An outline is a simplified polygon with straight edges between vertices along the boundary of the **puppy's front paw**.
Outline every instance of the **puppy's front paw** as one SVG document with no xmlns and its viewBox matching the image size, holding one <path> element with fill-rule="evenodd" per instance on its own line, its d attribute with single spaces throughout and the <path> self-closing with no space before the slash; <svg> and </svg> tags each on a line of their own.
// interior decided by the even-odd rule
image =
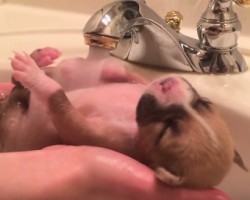
<svg viewBox="0 0 250 200">
<path fill-rule="evenodd" d="M 44 47 L 46 48 L 38 49 L 37 49 L 31 53 L 31 57 L 36 63 L 39 67 L 45 67 L 53 63 L 55 59 L 57 59 L 61 54 L 61 53 L 58 49 L 49 47 Z"/>
<path fill-rule="evenodd" d="M 28 54 L 24 53 L 15 53 L 15 57 L 11 59 L 11 65 L 14 71 L 13 71 L 12 75 L 15 80 L 20 82 L 22 85 L 30 90 L 35 94 L 40 95 L 40 97 L 46 97 L 57 90 L 61 88 L 59 84 L 45 75 L 43 71 L 38 67 L 36 63 Z"/>
<path fill-rule="evenodd" d="M 21 83 L 26 87 L 30 89 L 39 82 L 39 78 L 44 75 L 43 71 L 40 70 L 40 69 L 35 62 L 28 54 L 24 53 L 15 53 L 14 59 L 13 57 L 11 60 L 11 65 L 14 71 L 13 72 L 13 78 Z"/>
</svg>

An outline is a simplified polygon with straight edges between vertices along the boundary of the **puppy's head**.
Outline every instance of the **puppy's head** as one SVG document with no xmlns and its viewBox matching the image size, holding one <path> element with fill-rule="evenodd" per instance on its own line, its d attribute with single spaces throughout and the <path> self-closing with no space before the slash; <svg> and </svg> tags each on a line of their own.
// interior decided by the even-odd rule
<svg viewBox="0 0 250 200">
<path fill-rule="evenodd" d="M 155 81 L 151 83 L 141 98 L 137 107 L 137 122 L 139 127 L 138 146 L 148 160 L 148 164 L 156 171 L 158 177 L 165 182 L 174 185 L 185 185 L 195 187 L 208 187 L 213 186 L 219 183 L 225 175 L 233 162 L 235 149 L 227 127 L 211 102 L 206 99 L 201 97 L 191 85 L 187 81 L 180 77 L 171 75 Z"/>
</svg>

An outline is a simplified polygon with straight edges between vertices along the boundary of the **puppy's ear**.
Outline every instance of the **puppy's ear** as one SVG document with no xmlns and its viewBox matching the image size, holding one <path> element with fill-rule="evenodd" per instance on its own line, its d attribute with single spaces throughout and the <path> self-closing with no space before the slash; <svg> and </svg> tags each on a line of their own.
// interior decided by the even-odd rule
<svg viewBox="0 0 250 200">
<path fill-rule="evenodd" d="M 181 177 L 179 177 L 173 174 L 167 170 L 163 167 L 157 167 L 155 170 L 156 176 L 158 179 L 167 184 L 173 186 L 177 186 L 182 184 L 182 180 Z"/>
<path fill-rule="evenodd" d="M 248 172 L 249 171 L 244 162 L 237 150 L 235 150 L 234 161 L 237 165 L 245 171 Z"/>
</svg>

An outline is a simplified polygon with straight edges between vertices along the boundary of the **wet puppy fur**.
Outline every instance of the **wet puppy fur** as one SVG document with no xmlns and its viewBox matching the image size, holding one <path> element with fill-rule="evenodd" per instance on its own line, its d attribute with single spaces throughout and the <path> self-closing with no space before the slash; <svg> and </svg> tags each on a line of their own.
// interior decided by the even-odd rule
<svg viewBox="0 0 250 200">
<path fill-rule="evenodd" d="M 203 188 L 215 186 L 220 183 L 227 173 L 234 162 L 247 171 L 247 169 L 236 149 L 228 129 L 215 107 L 210 101 L 200 96 L 192 86 L 185 79 L 179 78 L 187 86 L 190 99 L 178 102 L 170 101 L 166 103 L 160 100 L 150 85 L 137 104 L 136 117 L 139 132 L 133 147 L 127 147 L 131 151 L 124 151 L 112 146 L 108 138 L 102 138 L 100 143 L 96 137 L 94 128 L 90 130 L 88 125 L 74 108 L 66 96 L 63 90 L 59 90 L 49 98 L 48 105 L 53 122 L 60 133 L 63 132 L 82 132 L 88 136 L 86 142 L 82 142 L 78 145 L 90 145 L 106 147 L 129 155 L 140 161 L 155 170 L 157 177 L 162 181 L 170 185 L 179 186 L 179 185 L 197 188 Z M 21 115 L 29 110 L 30 91 L 17 82 L 15 82 L 16 86 L 9 97 L 0 104 L 1 113 L 0 118 L 0 132 L 5 133 L 0 135 L 0 140 L 4 140 L 5 135 L 9 132 L 5 120 L 7 115 Z"/>
</svg>

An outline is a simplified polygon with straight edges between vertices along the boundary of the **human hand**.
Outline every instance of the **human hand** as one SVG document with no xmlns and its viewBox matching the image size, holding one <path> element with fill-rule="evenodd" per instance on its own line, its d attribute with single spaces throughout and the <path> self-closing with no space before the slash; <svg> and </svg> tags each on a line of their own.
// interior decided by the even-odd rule
<svg viewBox="0 0 250 200">
<path fill-rule="evenodd" d="M 18 199 L 33 200 L 53 200 L 57 199 L 64 200 L 78 200 L 86 199 L 91 200 L 106 199 L 110 200 L 114 199 L 127 200 L 185 200 L 228 200 L 229 198 L 222 192 L 215 189 L 196 190 L 178 187 L 170 187 L 163 184 L 155 178 L 153 171 L 139 162 L 119 153 L 106 149 L 95 147 L 81 146 L 77 147 L 73 146 L 53 146 L 37 151 L 22 152 L 4 153 L 0 154 L 0 188 L 1 200 L 14 200 Z"/>
<path fill-rule="evenodd" d="M 10 93 L 12 89 L 14 86 L 13 84 L 9 82 L 4 82 L 6 83 L 1 83 L 0 86 L 0 101 L 5 99 Z"/>
</svg>

